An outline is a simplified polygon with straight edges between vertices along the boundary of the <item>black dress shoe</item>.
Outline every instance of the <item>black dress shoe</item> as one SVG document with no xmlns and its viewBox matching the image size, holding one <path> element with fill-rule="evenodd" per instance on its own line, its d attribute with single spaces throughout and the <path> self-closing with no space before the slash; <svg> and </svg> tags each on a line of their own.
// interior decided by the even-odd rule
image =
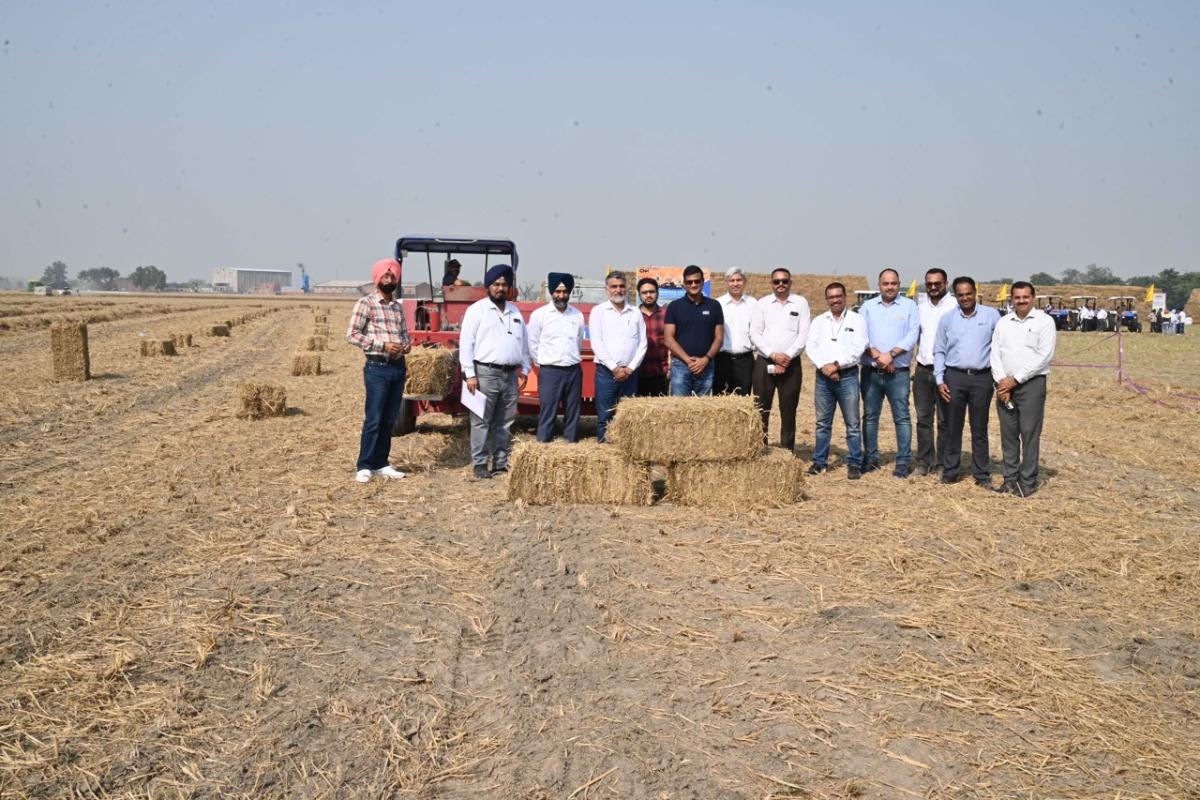
<svg viewBox="0 0 1200 800">
<path fill-rule="evenodd" d="M 507 465 L 502 466 L 498 467 L 491 470 L 491 475 L 495 475 L 507 473 L 509 471 Z"/>
<path fill-rule="evenodd" d="M 1029 497 L 1036 493 L 1038 489 L 1037 485 L 1035 483 L 1034 485 L 1026 487 L 1017 486 L 1020 496 L 1025 497 Z"/>
<path fill-rule="evenodd" d="M 992 490 L 992 485 L 990 479 L 975 479 L 975 486 L 988 490 Z"/>
<path fill-rule="evenodd" d="M 906 479 L 909 475 L 909 470 L 907 466 L 899 466 L 894 469 L 893 473 L 893 477 L 900 479 Z"/>
<path fill-rule="evenodd" d="M 827 466 L 813 464 L 806 470 L 806 474 L 810 476 L 815 476 L 823 473 L 827 471 Z"/>
<path fill-rule="evenodd" d="M 944 473 L 939 482 L 942 484 L 948 485 L 957 484 L 961 480 L 961 476 L 955 475 L 946 475 Z"/>
<path fill-rule="evenodd" d="M 879 470 L 882 466 L 877 462 L 865 464 L 861 470 L 861 474 L 867 474 Z"/>
<path fill-rule="evenodd" d="M 856 480 L 860 479 L 862 475 L 862 471 L 858 468 L 854 467 L 848 467 L 848 480 Z"/>
<path fill-rule="evenodd" d="M 490 479 L 491 474 L 486 466 L 482 465 L 478 465 L 474 467 L 474 478 L 477 480 Z"/>
<path fill-rule="evenodd" d="M 919 464 L 914 467 L 912 474 L 916 476 L 924 476 L 929 475 L 930 469 L 927 465 Z"/>
<path fill-rule="evenodd" d="M 994 488 L 993 491 L 999 494 L 1004 494 L 1017 493 L 1013 483 L 1006 481 L 999 486 Z"/>
</svg>

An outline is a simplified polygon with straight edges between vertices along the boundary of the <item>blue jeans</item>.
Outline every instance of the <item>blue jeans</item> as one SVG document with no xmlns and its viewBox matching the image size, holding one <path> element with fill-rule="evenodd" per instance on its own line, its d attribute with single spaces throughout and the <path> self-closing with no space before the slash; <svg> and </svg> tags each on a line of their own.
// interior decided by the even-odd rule
<svg viewBox="0 0 1200 800">
<path fill-rule="evenodd" d="M 606 441 L 606 432 L 608 424 L 615 412 L 616 406 L 622 397 L 636 396 L 638 375 L 635 371 L 623 382 L 618 382 L 614 377 L 610 369 L 597 363 L 595 381 L 595 403 L 597 415 L 597 440 L 602 443 Z"/>
<path fill-rule="evenodd" d="M 670 368 L 670 396 L 708 396 L 712 394 L 715 362 L 711 361 L 702 373 L 698 375 L 693 375 L 682 361 L 672 358 Z"/>
<path fill-rule="evenodd" d="M 392 430 L 399 414 L 406 377 L 406 363 L 402 360 L 395 363 L 385 363 L 369 360 L 364 364 L 363 375 L 365 394 L 364 419 L 360 440 L 360 448 L 356 470 L 368 469 L 375 470 L 387 466 L 390 453 Z"/>
<path fill-rule="evenodd" d="M 889 401 L 897 442 L 896 468 L 907 468 L 911 459 L 911 422 L 909 410 L 910 377 L 908 370 L 898 370 L 893 373 L 880 373 L 868 366 L 862 366 L 861 371 L 862 394 L 864 399 L 863 436 L 864 466 L 879 464 L 878 435 L 879 422 L 884 396 Z"/>
<path fill-rule="evenodd" d="M 839 406 L 846 430 L 847 467 L 861 469 L 863 465 L 860 424 L 859 383 L 856 369 L 852 368 L 841 373 L 838 381 L 831 380 L 817 370 L 814 393 L 816 424 L 813 466 L 827 467 L 831 441 L 832 425 L 835 408 Z"/>
</svg>

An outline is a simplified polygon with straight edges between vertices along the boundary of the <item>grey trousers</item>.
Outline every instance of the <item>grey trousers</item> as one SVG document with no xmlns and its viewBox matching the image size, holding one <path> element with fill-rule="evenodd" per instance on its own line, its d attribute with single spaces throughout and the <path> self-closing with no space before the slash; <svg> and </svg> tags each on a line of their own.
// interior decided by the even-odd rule
<svg viewBox="0 0 1200 800">
<path fill-rule="evenodd" d="M 1003 476 L 1005 483 L 1016 483 L 1024 493 L 1037 488 L 1040 445 L 1046 395 L 1046 376 L 1037 376 L 1014 388 L 1012 394 L 1013 410 L 1005 409 L 1004 404 L 997 400 L 997 411 L 999 419 L 1003 459 Z"/>
<path fill-rule="evenodd" d="M 914 362 L 913 373 L 912 394 L 916 415 L 916 450 L 914 456 L 914 463 L 932 470 L 941 467 L 945 460 L 946 444 L 947 408 L 938 391 L 932 366 L 925 366 Z"/>
<path fill-rule="evenodd" d="M 482 392 L 487 400 L 483 418 L 470 413 L 470 444 L 473 466 L 487 466 L 489 456 L 492 456 L 492 469 L 507 467 L 510 443 L 510 432 L 516 416 L 518 397 L 518 370 L 507 371 L 476 363 L 476 374 L 479 384 L 478 391 Z"/>
</svg>

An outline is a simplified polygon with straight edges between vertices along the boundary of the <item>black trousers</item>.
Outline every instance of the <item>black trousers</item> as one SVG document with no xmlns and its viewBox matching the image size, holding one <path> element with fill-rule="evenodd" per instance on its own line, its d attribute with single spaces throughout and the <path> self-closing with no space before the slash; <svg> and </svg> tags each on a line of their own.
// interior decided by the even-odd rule
<svg viewBox="0 0 1200 800">
<path fill-rule="evenodd" d="M 997 401 L 997 412 L 999 417 L 1003 459 L 1003 475 L 1005 483 L 1016 483 L 1026 493 L 1037 488 L 1040 448 L 1040 438 L 1043 424 L 1047 382 L 1045 376 L 1036 376 L 1015 387 L 1011 395 L 1014 409 L 1010 411 Z"/>
<path fill-rule="evenodd" d="M 961 467 L 962 439 L 964 424 L 969 415 L 971 435 L 971 473 L 976 480 L 990 480 L 990 457 L 987 427 L 994 387 L 990 370 L 984 369 L 973 375 L 950 367 L 946 367 L 945 381 L 952 395 L 946 410 L 947 426 L 943 472 L 943 479 L 952 479 L 958 477 Z"/>
<path fill-rule="evenodd" d="M 768 373 L 768 368 L 773 362 L 758 355 L 753 361 L 753 390 L 760 406 L 764 432 L 764 443 L 774 396 L 778 394 L 781 424 L 780 429 L 780 447 L 790 451 L 795 449 L 795 430 L 797 409 L 802 386 L 802 367 L 801 358 L 793 358 L 786 370 L 772 374 Z"/>
<path fill-rule="evenodd" d="M 916 416 L 916 435 L 917 442 L 914 457 L 915 464 L 931 470 L 944 465 L 947 433 L 946 403 L 941 399 L 934 376 L 933 367 L 914 363 L 912 393 Z"/>
<path fill-rule="evenodd" d="M 750 395 L 752 390 L 755 356 L 753 352 L 735 355 L 730 353 L 720 352 L 716 357 L 713 391 L 713 395 L 730 394 Z"/>
<path fill-rule="evenodd" d="M 564 438 L 571 443 L 578 442 L 578 428 L 581 411 L 582 379 L 582 366 L 578 364 L 568 367 L 559 367 L 547 365 L 540 366 L 538 375 L 539 413 L 536 439 L 540 442 L 550 442 L 553 437 L 558 409 L 560 401 L 563 407 L 564 427 Z"/>
<path fill-rule="evenodd" d="M 668 396 L 670 387 L 668 375 L 648 376 L 639 373 L 638 378 L 638 396 L 661 397 Z"/>
</svg>

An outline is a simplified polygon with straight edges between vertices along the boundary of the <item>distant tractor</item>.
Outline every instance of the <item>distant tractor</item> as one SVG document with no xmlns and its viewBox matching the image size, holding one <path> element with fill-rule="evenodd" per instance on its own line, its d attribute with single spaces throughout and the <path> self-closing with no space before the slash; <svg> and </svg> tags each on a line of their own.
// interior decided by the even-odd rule
<svg viewBox="0 0 1200 800">
<path fill-rule="evenodd" d="M 1041 309 L 1055 321 L 1056 330 L 1067 330 L 1070 319 L 1070 310 L 1064 307 L 1061 296 L 1052 294 L 1038 295 L 1036 302 L 1037 307 Z"/>
<path fill-rule="evenodd" d="M 517 274 L 518 258 L 515 243 L 506 239 L 471 239 L 428 237 L 403 237 L 397 241 L 395 256 L 403 265 L 403 284 L 416 287 L 416 297 L 402 293 L 402 301 L 414 348 L 422 346 L 441 346 L 456 352 L 459 345 L 459 330 L 467 307 L 488 295 L 482 280 L 490 263 L 508 263 Z M 431 412 L 459 415 L 467 413 L 461 402 L 462 375 L 456 360 L 451 388 L 442 396 L 405 396 L 393 434 L 404 435 L 414 431 L 418 415 Z M 595 365 L 589 339 L 582 347 L 583 386 L 583 414 L 594 414 Z M 537 413 L 538 405 L 537 374 L 536 370 L 529 378 L 518 399 L 518 413 Z M 517 301 L 518 291 L 516 280 L 509 290 L 509 298 L 527 322 L 532 312 L 545 303 Z M 459 257 L 463 258 L 461 280 L 443 285 L 442 274 L 453 260 L 457 265 Z M 483 263 L 474 286 L 467 279 L 467 260 L 470 256 Z M 587 317 L 595 304 L 576 302 L 575 306 Z M 426 261 L 426 281 L 418 282 L 420 260 Z M 433 265 L 435 253 L 439 257 L 436 275 Z"/>
<path fill-rule="evenodd" d="M 1137 312 L 1134 307 L 1136 298 L 1132 296 L 1114 296 L 1109 298 L 1112 308 L 1112 316 L 1118 320 L 1120 325 L 1131 332 L 1141 333 L 1142 326 Z"/>
<path fill-rule="evenodd" d="M 856 298 L 855 303 L 851 310 L 858 312 L 863 304 L 881 293 L 877 290 L 855 290 L 855 294 Z"/>
</svg>

